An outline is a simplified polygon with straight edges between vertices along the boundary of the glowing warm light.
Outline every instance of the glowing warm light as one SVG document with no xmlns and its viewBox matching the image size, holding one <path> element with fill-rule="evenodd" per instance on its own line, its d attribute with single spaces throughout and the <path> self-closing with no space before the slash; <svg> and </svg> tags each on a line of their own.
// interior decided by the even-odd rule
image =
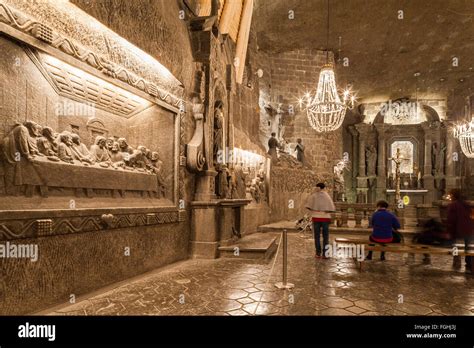
<svg viewBox="0 0 474 348">
<path fill-rule="evenodd" d="M 265 157 L 256 153 L 245 150 L 243 150 L 240 148 L 234 148 L 233 151 L 233 157 L 231 162 L 234 164 L 242 164 L 246 167 L 256 168 L 259 167 L 260 163 L 264 163 L 265 159 Z"/>
<path fill-rule="evenodd" d="M 460 144 L 463 152 L 468 158 L 474 158 L 474 120 L 472 120 L 468 123 L 459 125 L 454 128 L 454 136 L 459 139 Z"/>
<path fill-rule="evenodd" d="M 114 91 L 119 94 L 124 96 L 133 101 L 141 105 L 145 106 L 150 104 L 148 101 L 130 92 L 108 82 L 93 75 L 88 73 L 52 56 L 46 54 L 42 54 L 45 63 L 51 66 L 61 68 L 68 72 L 71 75 L 82 81 L 83 85 L 88 81 L 95 84 L 100 86 L 103 88 Z"/>
<path fill-rule="evenodd" d="M 308 100 L 307 111 L 308 120 L 312 128 L 319 132 L 328 132 L 336 130 L 342 125 L 347 108 L 352 108 L 354 105 L 354 98 L 350 96 L 350 91 L 346 89 L 343 93 L 343 100 L 342 102 L 337 91 L 334 71 L 331 64 L 326 64 L 322 69 L 319 76 L 319 80 L 316 93 L 314 97 L 310 98 L 308 94 L 306 96 Z"/>
</svg>

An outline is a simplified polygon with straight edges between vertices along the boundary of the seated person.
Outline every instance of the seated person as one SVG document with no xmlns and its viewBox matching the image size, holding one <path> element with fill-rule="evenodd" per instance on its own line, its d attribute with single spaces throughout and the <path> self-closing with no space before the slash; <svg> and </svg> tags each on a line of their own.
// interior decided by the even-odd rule
<svg viewBox="0 0 474 348">
<path fill-rule="evenodd" d="M 372 215 L 370 224 L 373 229 L 372 233 L 370 237 L 370 241 L 377 243 L 401 243 L 401 238 L 399 234 L 393 231 L 401 228 L 400 223 L 397 217 L 392 213 L 387 210 L 389 204 L 385 201 L 381 200 L 377 202 L 377 208 L 376 212 Z M 368 260 L 372 260 L 372 251 L 369 252 L 366 258 Z M 381 251 L 381 260 L 385 260 L 385 253 Z"/>
<path fill-rule="evenodd" d="M 452 247 L 452 245 L 455 241 L 448 231 L 445 228 L 441 222 L 433 218 L 426 222 L 423 226 L 423 231 L 416 233 L 413 239 L 413 243 L 425 244 L 430 245 L 438 245 L 448 247 Z"/>
</svg>

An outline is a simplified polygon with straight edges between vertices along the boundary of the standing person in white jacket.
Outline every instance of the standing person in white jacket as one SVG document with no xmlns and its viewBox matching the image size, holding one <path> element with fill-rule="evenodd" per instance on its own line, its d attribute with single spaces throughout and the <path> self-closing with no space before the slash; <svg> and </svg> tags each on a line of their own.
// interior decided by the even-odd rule
<svg viewBox="0 0 474 348">
<path fill-rule="evenodd" d="M 329 245 L 329 225 L 331 221 L 331 217 L 330 212 L 334 212 L 336 210 L 333 201 L 330 196 L 325 190 L 325 183 L 317 183 L 315 192 L 308 198 L 305 206 L 311 213 L 312 217 L 314 238 L 315 240 L 316 258 L 325 258 L 324 253 L 326 250 L 326 246 Z M 323 248 L 321 248 L 320 238 L 321 230 L 322 228 L 323 240 Z"/>
</svg>

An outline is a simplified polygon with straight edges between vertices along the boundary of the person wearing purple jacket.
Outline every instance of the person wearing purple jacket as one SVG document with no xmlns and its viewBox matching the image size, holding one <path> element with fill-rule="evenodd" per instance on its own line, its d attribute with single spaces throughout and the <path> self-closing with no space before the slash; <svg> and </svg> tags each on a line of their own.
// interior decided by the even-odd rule
<svg viewBox="0 0 474 348">
<path fill-rule="evenodd" d="M 376 243 L 401 243 L 401 238 L 399 234 L 393 232 L 401 228 L 400 223 L 397 217 L 392 213 L 387 210 L 389 205 L 386 201 L 381 200 L 377 202 L 377 209 L 375 213 L 371 216 L 370 227 L 371 225 L 373 230 L 369 240 Z M 372 260 L 372 251 L 369 252 L 366 258 L 368 260 Z M 385 260 L 385 253 L 381 251 L 381 261 Z"/>
<path fill-rule="evenodd" d="M 474 242 L 474 224 L 471 215 L 471 209 L 463 197 L 461 191 L 457 189 L 451 190 L 450 195 L 452 202 L 448 205 L 447 212 L 447 229 L 449 234 L 456 239 L 463 239 L 465 243 L 465 250 L 468 251 L 469 245 Z M 466 268 L 466 272 L 471 274 L 473 263 L 473 256 L 465 256 Z"/>
</svg>

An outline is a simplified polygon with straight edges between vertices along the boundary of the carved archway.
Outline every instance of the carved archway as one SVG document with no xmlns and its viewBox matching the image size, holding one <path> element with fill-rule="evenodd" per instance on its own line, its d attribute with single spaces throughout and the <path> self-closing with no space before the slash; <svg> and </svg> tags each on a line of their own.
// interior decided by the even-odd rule
<svg viewBox="0 0 474 348">
<path fill-rule="evenodd" d="M 87 121 L 86 128 L 90 138 L 90 143 L 93 144 L 97 136 L 102 136 L 106 138 L 108 137 L 109 131 L 101 120 L 97 118 L 92 118 Z"/>
<path fill-rule="evenodd" d="M 421 108 L 425 117 L 426 117 L 426 121 L 430 122 L 440 122 L 440 118 L 439 115 L 436 110 L 429 106 L 423 103 L 419 103 L 421 104 Z M 382 107 L 377 114 L 373 121 L 374 124 L 381 124 L 385 123 L 385 119 L 383 114 L 384 108 Z M 399 99 L 394 101 L 394 103 L 401 102 L 408 102 L 413 104 L 417 102 L 407 99 Z M 420 120 L 419 124 L 423 122 L 423 120 Z M 414 123 L 412 125 L 416 124 L 418 123 Z"/>
</svg>

